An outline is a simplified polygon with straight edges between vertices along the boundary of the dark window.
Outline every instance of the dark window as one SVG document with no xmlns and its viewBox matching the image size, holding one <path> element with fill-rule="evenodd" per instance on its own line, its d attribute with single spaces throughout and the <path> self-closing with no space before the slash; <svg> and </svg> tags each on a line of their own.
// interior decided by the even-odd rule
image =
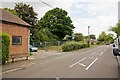
<svg viewBox="0 0 120 80">
<path fill-rule="evenodd" d="M 12 44 L 22 44 L 22 37 L 20 36 L 12 36 Z"/>
</svg>

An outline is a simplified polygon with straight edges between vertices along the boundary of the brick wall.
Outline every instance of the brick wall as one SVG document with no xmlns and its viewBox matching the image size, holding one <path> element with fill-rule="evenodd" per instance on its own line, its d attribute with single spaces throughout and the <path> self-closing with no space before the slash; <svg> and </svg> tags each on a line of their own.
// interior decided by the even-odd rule
<svg viewBox="0 0 120 80">
<path fill-rule="evenodd" d="M 8 33 L 10 36 L 10 54 L 19 54 L 28 53 L 28 38 L 29 28 L 21 26 L 21 25 L 10 24 L 6 23 L 2 23 L 2 32 Z M 22 36 L 22 44 L 20 45 L 12 45 L 12 36 Z M 1 23 L 0 22 L 0 24 L 1 24 Z"/>
</svg>

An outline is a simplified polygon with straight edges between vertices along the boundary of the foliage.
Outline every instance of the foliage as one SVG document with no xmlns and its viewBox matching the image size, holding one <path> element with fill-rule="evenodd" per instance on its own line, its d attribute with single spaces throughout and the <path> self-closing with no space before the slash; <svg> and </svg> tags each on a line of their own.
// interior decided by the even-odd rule
<svg viewBox="0 0 120 80">
<path fill-rule="evenodd" d="M 76 50 L 83 48 L 85 48 L 89 46 L 85 43 L 81 42 L 69 41 L 71 42 L 67 42 L 62 45 L 62 49 L 64 52 Z"/>
<path fill-rule="evenodd" d="M 32 34 L 31 38 L 30 36 L 31 40 L 30 38 L 31 41 L 36 41 L 37 39 L 38 38 L 34 35 L 37 34 L 35 28 L 36 30 L 37 20 L 37 14 L 34 10 L 33 6 L 28 5 L 26 4 L 20 3 L 16 3 L 16 4 L 14 8 L 14 9 L 19 17 L 23 20 L 28 23 L 33 27 L 31 28 L 30 29 L 30 30 Z"/>
<path fill-rule="evenodd" d="M 106 33 L 103 31 L 99 36 L 98 41 L 103 42 L 105 41 Z"/>
<path fill-rule="evenodd" d="M 16 14 L 22 19 L 28 23 L 33 26 L 36 25 L 37 21 L 37 14 L 34 10 L 33 6 L 28 5 L 26 4 L 20 3 L 16 3 L 15 8 L 14 6 L 14 10 L 18 13 Z"/>
<path fill-rule="evenodd" d="M 105 32 L 102 32 L 99 36 L 98 40 L 100 44 L 101 43 L 104 43 L 102 44 L 107 43 L 113 43 L 114 39 L 114 35 L 110 33 L 110 34 L 107 35 Z"/>
<path fill-rule="evenodd" d="M 45 14 L 40 20 L 38 24 L 42 27 L 45 28 L 47 28 L 53 35 L 57 36 L 59 40 L 62 40 L 66 35 L 70 35 L 71 36 L 73 32 L 72 28 L 73 30 L 74 28 L 74 27 L 72 23 L 72 21 L 69 16 L 67 16 L 68 13 L 64 10 L 59 8 L 55 8 L 51 10 L 50 10 L 47 12 Z"/>
<path fill-rule="evenodd" d="M 75 33 L 74 36 L 74 40 L 77 41 L 83 41 L 84 38 L 82 33 Z"/>
<path fill-rule="evenodd" d="M 120 36 L 120 20 L 116 25 L 116 26 L 110 28 L 109 30 L 115 32 L 117 35 L 117 37 Z"/>
<path fill-rule="evenodd" d="M 93 34 L 88 35 L 90 36 L 90 39 L 96 39 L 96 36 Z"/>
<path fill-rule="evenodd" d="M 0 33 L 0 37 L 1 39 L 0 44 L 2 44 L 2 64 L 5 64 L 6 60 L 7 62 L 9 58 L 9 51 L 10 39 L 8 34 L 4 33 L 2 33 L 1 35 Z"/>
</svg>

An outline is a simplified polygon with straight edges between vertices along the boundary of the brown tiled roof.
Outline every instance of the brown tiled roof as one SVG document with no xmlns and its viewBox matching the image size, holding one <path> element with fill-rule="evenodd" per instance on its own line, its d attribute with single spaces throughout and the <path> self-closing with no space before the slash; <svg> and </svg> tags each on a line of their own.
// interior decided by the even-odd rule
<svg viewBox="0 0 120 80">
<path fill-rule="evenodd" d="M 27 23 L 21 19 L 17 16 L 6 10 L 0 9 L 0 13 L 2 13 L 0 16 L 0 20 L 8 22 L 22 25 L 30 27 L 31 25 Z"/>
</svg>

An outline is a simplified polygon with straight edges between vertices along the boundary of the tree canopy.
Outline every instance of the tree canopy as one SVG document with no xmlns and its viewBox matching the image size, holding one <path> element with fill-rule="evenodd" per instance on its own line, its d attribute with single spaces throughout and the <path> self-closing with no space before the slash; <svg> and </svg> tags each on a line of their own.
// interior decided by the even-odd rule
<svg viewBox="0 0 120 80">
<path fill-rule="evenodd" d="M 47 28 L 53 35 L 57 36 L 59 40 L 62 40 L 66 35 L 70 35 L 71 36 L 73 32 L 74 26 L 73 26 L 71 18 L 69 17 L 67 12 L 64 10 L 59 8 L 55 8 L 51 10 L 50 10 L 47 12 L 45 14 L 40 20 L 38 24 L 43 28 Z"/>
<path fill-rule="evenodd" d="M 32 36 L 30 38 L 31 41 L 36 41 L 37 40 L 39 36 L 35 36 L 39 34 L 36 34 L 36 30 L 37 20 L 37 14 L 34 10 L 33 6 L 28 5 L 26 4 L 20 3 L 16 3 L 14 9 L 16 12 L 18 17 L 19 17 L 23 20 L 31 25 L 30 31 L 32 34 Z M 39 32 L 38 31 L 38 33 L 39 33 Z"/>
<path fill-rule="evenodd" d="M 88 35 L 90 36 L 90 39 L 96 39 L 96 36 L 93 34 Z"/>
<path fill-rule="evenodd" d="M 112 31 L 116 33 L 118 38 L 119 35 L 120 37 L 120 20 L 116 25 L 116 26 L 110 28 L 110 31 Z"/>
<path fill-rule="evenodd" d="M 75 33 L 74 36 L 74 40 L 77 41 L 83 41 L 84 39 L 84 37 L 82 33 Z"/>
<path fill-rule="evenodd" d="M 108 34 L 107 35 L 104 31 L 99 35 L 98 40 L 99 41 L 102 43 L 113 43 L 114 39 L 114 35 L 110 33 Z"/>
</svg>

